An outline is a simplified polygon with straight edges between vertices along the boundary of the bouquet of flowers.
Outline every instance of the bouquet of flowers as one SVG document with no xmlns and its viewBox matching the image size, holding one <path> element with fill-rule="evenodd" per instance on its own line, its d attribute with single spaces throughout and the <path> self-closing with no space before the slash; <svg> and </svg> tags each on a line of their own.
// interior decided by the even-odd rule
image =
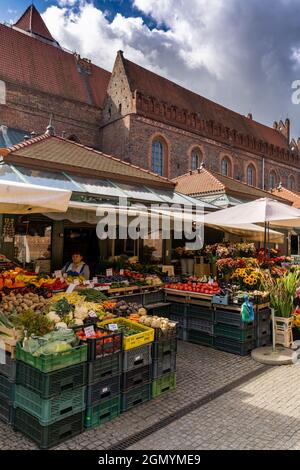
<svg viewBox="0 0 300 470">
<path fill-rule="evenodd" d="M 259 270 L 255 268 L 249 267 L 247 268 L 240 268 L 236 269 L 231 278 L 233 281 L 238 282 L 241 286 L 243 288 L 247 287 L 247 289 L 256 289 L 260 286 L 261 280 L 261 274 Z"/>
<path fill-rule="evenodd" d="M 245 243 L 240 243 L 236 244 L 236 248 L 238 256 L 243 257 L 252 257 L 254 256 L 256 252 L 256 248 L 254 243 L 249 243 L 243 242 Z"/>
</svg>

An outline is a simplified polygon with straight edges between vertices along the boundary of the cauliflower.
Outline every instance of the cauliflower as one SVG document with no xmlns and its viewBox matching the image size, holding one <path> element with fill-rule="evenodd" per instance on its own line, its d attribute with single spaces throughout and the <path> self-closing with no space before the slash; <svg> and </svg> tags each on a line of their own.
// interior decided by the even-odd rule
<svg viewBox="0 0 300 470">
<path fill-rule="evenodd" d="M 60 323 L 56 323 L 56 325 L 55 325 L 57 329 L 64 328 L 68 328 L 67 324 L 64 322 L 58 322 Z"/>
<path fill-rule="evenodd" d="M 82 320 L 87 317 L 88 313 L 88 308 L 81 305 L 76 305 L 74 313 L 74 318 L 77 319 L 75 318 Z"/>
<path fill-rule="evenodd" d="M 83 325 L 83 321 L 81 319 L 77 318 L 76 318 L 73 320 L 74 324 L 74 325 L 79 326 Z"/>
<path fill-rule="evenodd" d="M 49 320 L 52 321 L 56 324 L 60 322 L 61 320 L 59 315 L 54 311 L 51 311 L 46 315 Z"/>
</svg>

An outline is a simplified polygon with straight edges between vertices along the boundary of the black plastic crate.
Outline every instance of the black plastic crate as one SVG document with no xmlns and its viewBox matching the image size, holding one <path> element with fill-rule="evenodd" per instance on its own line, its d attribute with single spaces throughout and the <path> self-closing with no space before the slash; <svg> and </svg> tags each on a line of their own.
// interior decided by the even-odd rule
<svg viewBox="0 0 300 470">
<path fill-rule="evenodd" d="M 172 373 L 176 371 L 176 355 L 177 357 L 176 351 L 170 351 L 169 354 L 165 354 L 161 359 L 153 361 L 152 366 L 152 375 L 153 379 L 157 379 L 157 378 L 169 373 Z"/>
<path fill-rule="evenodd" d="M 14 419 L 14 410 L 12 402 L 3 396 L 0 396 L 0 420 L 8 424 L 12 424 Z"/>
<path fill-rule="evenodd" d="M 187 330 L 187 336 L 186 341 L 205 346 L 213 347 L 214 345 L 214 338 L 212 335 L 202 332 L 195 330 Z"/>
<path fill-rule="evenodd" d="M 271 336 L 271 323 L 269 322 L 266 324 L 261 324 L 258 329 L 257 327 L 256 333 L 256 337 L 259 338 L 269 336 Z"/>
<path fill-rule="evenodd" d="M 94 325 L 94 331 L 100 331 L 106 334 L 102 336 L 97 338 L 88 338 L 85 340 L 81 340 L 82 343 L 87 345 L 88 350 L 87 355 L 87 361 L 93 361 L 105 356 L 112 354 L 119 353 L 122 349 L 123 338 L 121 333 L 108 332 L 106 329 L 98 327 Z M 84 327 L 75 327 L 74 329 L 76 333 L 79 332 L 84 332 Z"/>
<path fill-rule="evenodd" d="M 15 382 L 9 380 L 6 376 L 2 375 L 0 375 L 0 396 L 10 401 L 11 402 L 13 402 L 15 398 Z"/>
<path fill-rule="evenodd" d="M 189 303 L 187 312 L 188 316 L 188 320 L 190 316 L 191 316 L 200 320 L 209 321 L 207 322 L 212 322 L 214 321 L 215 313 L 213 308 L 208 306 L 207 307 L 199 305 L 194 305 L 190 304 Z"/>
<path fill-rule="evenodd" d="M 165 317 L 168 317 L 170 310 L 170 304 L 168 303 L 157 303 L 159 304 L 154 304 L 147 306 L 147 311 L 149 315 Z"/>
<path fill-rule="evenodd" d="M 167 339 L 163 341 L 155 342 L 152 345 L 152 357 L 153 361 L 156 360 L 160 360 L 163 356 L 173 352 L 177 352 L 177 339 L 175 338 L 170 338 L 172 339 Z"/>
<path fill-rule="evenodd" d="M 121 412 L 127 411 L 128 410 L 134 407 L 150 400 L 151 398 L 151 383 L 147 383 L 149 384 L 144 384 L 143 386 L 135 388 L 129 391 L 121 393 Z"/>
<path fill-rule="evenodd" d="M 145 292 L 143 295 L 143 304 L 147 309 L 147 305 L 156 304 L 154 303 L 164 302 L 165 298 L 165 294 L 163 289 L 159 289 L 159 290 L 149 292 Z"/>
<path fill-rule="evenodd" d="M 122 352 L 120 352 L 115 354 L 111 354 L 107 356 L 102 357 L 94 361 L 88 362 L 87 365 L 88 370 L 87 379 L 88 384 L 90 385 L 115 376 L 121 374 L 122 370 Z"/>
<path fill-rule="evenodd" d="M 117 375 L 108 379 L 103 380 L 100 382 L 88 386 L 87 389 L 86 401 L 87 407 L 93 407 L 101 402 L 112 398 L 120 394 L 121 388 L 121 375 Z"/>
<path fill-rule="evenodd" d="M 9 378 L 9 380 L 14 381 L 15 381 L 16 377 L 16 360 L 11 358 L 11 354 L 7 352 L 5 354 L 5 363 L 0 363 L 0 374 L 1 374 Z"/>
<path fill-rule="evenodd" d="M 214 333 L 214 324 L 212 321 L 204 320 L 193 315 L 188 315 L 187 320 L 187 325 L 188 329 L 190 329 L 206 333 L 206 334 L 213 335 Z"/>
<path fill-rule="evenodd" d="M 256 323 L 258 324 L 262 322 L 270 321 L 271 317 L 271 309 L 270 308 L 266 308 L 259 310 L 258 308 L 255 312 Z"/>
<path fill-rule="evenodd" d="M 255 321 L 251 322 L 246 322 L 242 321 L 242 317 L 240 311 L 236 310 L 228 310 L 220 308 L 216 308 L 215 311 L 215 322 L 217 323 L 221 323 L 230 325 L 243 329 L 253 328 L 255 325 Z"/>
<path fill-rule="evenodd" d="M 241 356 L 245 356 L 251 353 L 251 352 L 255 347 L 255 340 L 253 340 L 243 343 L 228 338 L 220 337 L 216 337 L 214 340 L 214 344 L 216 349 L 222 350 L 231 353 L 236 354 Z"/>
<path fill-rule="evenodd" d="M 136 303 L 142 305 L 143 305 L 143 294 L 141 293 L 135 293 L 137 294 L 132 294 L 117 296 L 116 299 L 118 301 L 124 300 L 125 301 L 128 303 Z M 110 297 L 113 298 L 113 297 L 114 296 Z"/>
<path fill-rule="evenodd" d="M 179 315 L 183 316 L 186 315 L 188 305 L 184 303 L 180 303 L 172 302 L 170 306 L 169 315 Z"/>
<path fill-rule="evenodd" d="M 272 336 L 268 335 L 256 339 L 256 347 L 263 347 L 270 346 L 272 342 L 271 337 Z"/>
<path fill-rule="evenodd" d="M 187 328 L 187 317 L 186 313 L 174 313 L 171 309 L 167 317 L 170 319 L 170 320 L 175 322 L 178 323 L 177 330 L 177 337 L 180 339 L 184 339 L 184 332 Z"/>
<path fill-rule="evenodd" d="M 76 364 L 76 365 L 61 369 L 48 373 L 44 373 L 18 360 L 17 365 L 17 374 L 16 379 L 17 383 L 39 394 L 43 398 L 48 399 L 68 390 L 72 390 L 86 385 L 87 375 L 87 364 L 85 363 Z"/>
<path fill-rule="evenodd" d="M 152 361 L 152 356 L 151 352 L 152 344 L 146 344 L 142 346 L 130 349 L 123 352 L 123 371 L 125 372 L 149 365 Z"/>
<path fill-rule="evenodd" d="M 24 434 L 37 443 L 40 448 L 47 449 L 63 442 L 70 438 L 82 433 L 84 429 L 83 422 L 84 424 L 84 411 L 73 415 L 47 426 L 42 426 L 39 422 L 39 420 L 25 411 L 18 408 L 15 411 L 14 424 L 14 428 Z"/>
<path fill-rule="evenodd" d="M 151 381 L 151 366 L 150 364 L 143 367 L 126 372 L 122 374 L 122 382 L 121 386 L 122 391 L 127 391 L 134 388 L 139 387 Z"/>
</svg>

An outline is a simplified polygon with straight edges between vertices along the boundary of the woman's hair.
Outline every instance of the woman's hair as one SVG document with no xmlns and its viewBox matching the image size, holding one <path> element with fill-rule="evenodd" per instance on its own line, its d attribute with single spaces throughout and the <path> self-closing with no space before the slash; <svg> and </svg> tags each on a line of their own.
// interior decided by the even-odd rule
<svg viewBox="0 0 300 470">
<path fill-rule="evenodd" d="M 82 250 L 76 249 L 75 248 L 72 252 L 72 256 L 75 255 L 81 255 L 79 256 L 83 257 L 83 255 L 81 251 Z"/>
</svg>

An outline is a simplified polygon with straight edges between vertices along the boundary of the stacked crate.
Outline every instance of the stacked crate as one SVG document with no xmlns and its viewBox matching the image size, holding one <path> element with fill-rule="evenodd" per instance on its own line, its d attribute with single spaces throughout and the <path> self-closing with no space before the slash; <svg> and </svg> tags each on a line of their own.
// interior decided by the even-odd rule
<svg viewBox="0 0 300 470">
<path fill-rule="evenodd" d="M 85 344 L 55 355 L 44 355 L 37 357 L 26 351 L 18 343 L 16 348 L 17 360 L 16 382 L 14 408 L 15 406 L 14 427 L 32 439 L 42 448 L 48 448 L 82 432 L 85 407 L 87 360 L 87 348 Z"/>
<path fill-rule="evenodd" d="M 240 309 L 233 306 L 216 306 L 215 310 L 214 341 L 214 348 L 244 356 L 248 354 L 254 349 L 256 344 L 255 340 L 256 338 L 255 321 L 251 322 L 244 322 L 241 316 Z"/>
<path fill-rule="evenodd" d="M 198 344 L 206 346 L 214 346 L 214 311 L 211 305 L 203 303 L 203 305 L 200 301 L 196 303 L 188 305 L 187 314 L 187 337 L 188 341 Z"/>
<path fill-rule="evenodd" d="M 0 364 L 0 419 L 5 422 L 11 424 L 13 423 L 14 409 L 13 407 L 14 403 L 15 392 L 16 370 L 16 362 L 14 358 L 9 353 L 4 350 L 0 350 L 1 359 Z"/>
<path fill-rule="evenodd" d="M 150 400 L 151 396 L 151 383 L 152 379 L 151 368 L 152 361 L 151 350 L 152 343 L 148 343 L 143 345 L 125 350 L 123 352 L 122 392 L 121 407 L 122 412 L 126 411 L 137 405 Z"/>
<path fill-rule="evenodd" d="M 258 305 L 255 312 L 256 322 L 255 326 L 256 330 L 256 347 L 260 347 L 267 346 L 271 344 L 271 311 L 269 307 L 260 308 L 260 306 Z"/>
<path fill-rule="evenodd" d="M 121 383 L 122 361 L 122 334 L 118 333 L 109 332 L 104 336 L 93 339 L 87 339 L 88 351 L 88 362 L 86 406 L 85 421 L 85 427 L 89 428 L 98 426 L 120 415 L 120 399 Z M 104 331 L 100 328 L 94 327 L 98 330 Z"/>
<path fill-rule="evenodd" d="M 154 398 L 166 392 L 176 388 L 176 366 L 177 344 L 177 330 L 168 330 L 164 335 L 160 329 L 155 329 L 155 337 L 152 346 L 152 375 L 153 379 L 152 386 L 152 397 Z"/>
</svg>

